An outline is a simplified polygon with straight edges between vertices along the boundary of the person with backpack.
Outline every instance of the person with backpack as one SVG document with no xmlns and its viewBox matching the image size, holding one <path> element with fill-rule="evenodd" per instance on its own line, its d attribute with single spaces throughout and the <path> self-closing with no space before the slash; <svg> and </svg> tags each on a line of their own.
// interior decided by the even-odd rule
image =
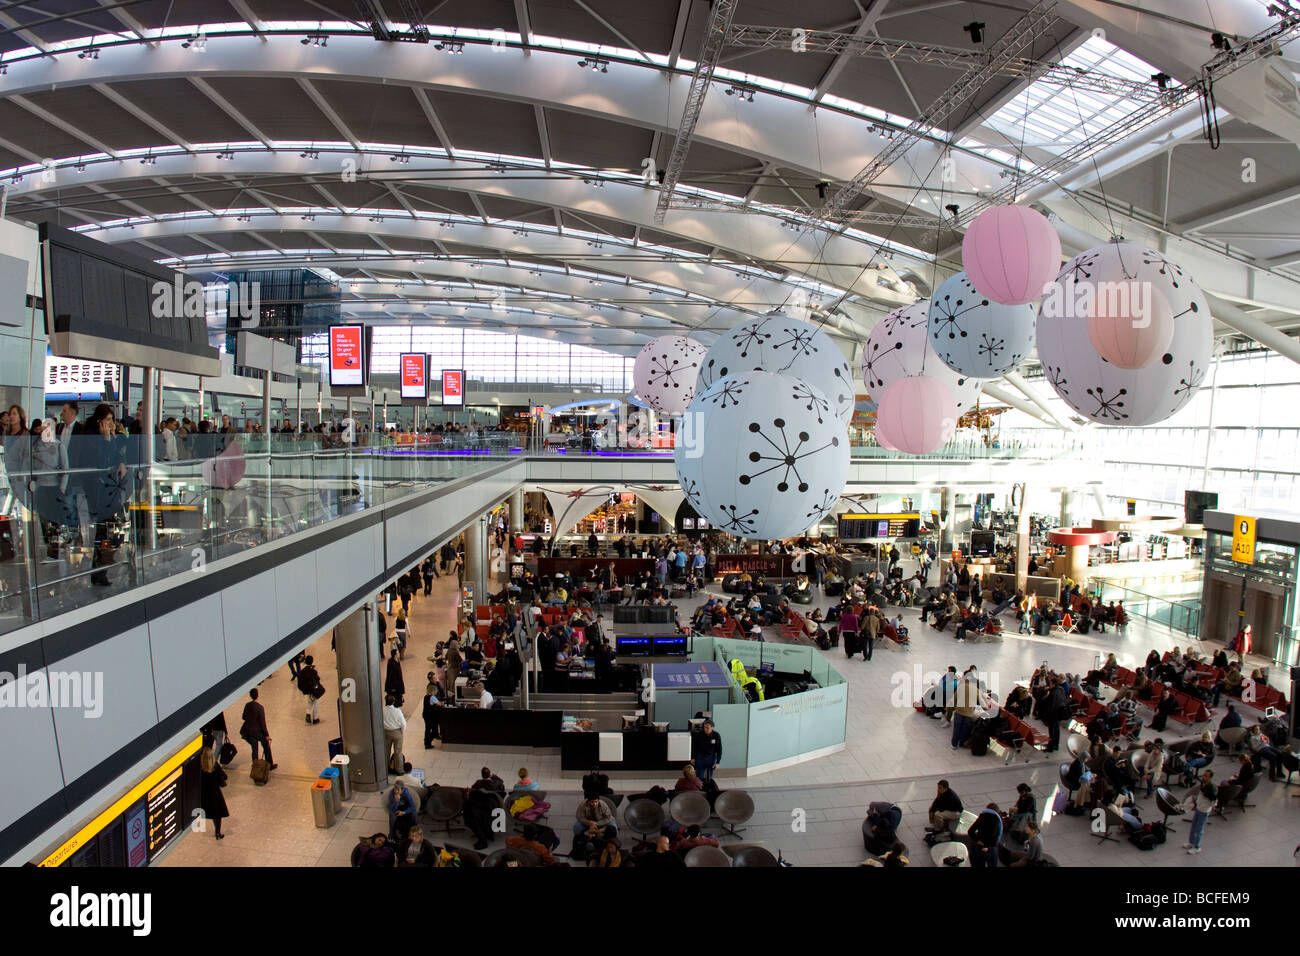
<svg viewBox="0 0 1300 956">
<path fill-rule="evenodd" d="M 432 581 L 438 576 L 435 564 L 430 557 L 423 562 L 422 569 L 422 575 L 424 587 L 424 596 L 431 596 Z"/>
<path fill-rule="evenodd" d="M 1058 675 L 1053 675 L 1051 688 L 1042 706 L 1041 718 L 1047 726 L 1049 733 L 1049 742 L 1044 752 L 1055 752 L 1059 750 L 1060 744 L 1061 723 L 1069 717 L 1071 708 L 1069 691 Z"/>
<path fill-rule="evenodd" d="M 324 690 L 312 656 L 306 655 L 298 675 L 297 687 L 307 698 L 306 724 L 317 724 L 321 722 L 318 713 L 319 700 L 324 694 Z"/>
</svg>

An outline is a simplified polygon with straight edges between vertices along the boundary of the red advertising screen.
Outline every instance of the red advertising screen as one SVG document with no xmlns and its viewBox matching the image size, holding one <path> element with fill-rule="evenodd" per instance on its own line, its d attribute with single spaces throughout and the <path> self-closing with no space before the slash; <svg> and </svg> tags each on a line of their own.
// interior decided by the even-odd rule
<svg viewBox="0 0 1300 956">
<path fill-rule="evenodd" d="M 363 326 L 358 325 L 333 326 L 329 329 L 330 341 L 329 357 L 330 363 L 330 386 L 363 386 L 365 382 Z"/>
<path fill-rule="evenodd" d="M 426 353 L 400 353 L 401 398 L 423 400 L 427 398 Z"/>
<path fill-rule="evenodd" d="M 442 403 L 446 406 L 464 406 L 464 370 L 442 370 Z"/>
</svg>

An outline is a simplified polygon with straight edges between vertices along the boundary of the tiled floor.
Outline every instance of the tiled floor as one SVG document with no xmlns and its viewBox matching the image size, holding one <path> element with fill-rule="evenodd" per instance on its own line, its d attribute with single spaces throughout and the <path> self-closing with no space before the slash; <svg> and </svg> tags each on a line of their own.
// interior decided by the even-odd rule
<svg viewBox="0 0 1300 956">
<path fill-rule="evenodd" d="M 932 865 L 921 837 L 937 779 L 946 777 L 967 806 L 976 810 L 992 800 L 1005 807 L 1014 799 L 1016 783 L 1029 782 L 1043 807 L 1052 800 L 1060 761 L 1038 753 L 1010 766 L 950 749 L 948 729 L 914 711 L 912 704 L 931 676 L 955 664 L 961 671 L 974 662 L 989 685 L 1001 695 L 1046 659 L 1059 670 L 1087 670 L 1097 655 L 1112 651 L 1139 663 L 1152 647 L 1162 650 L 1187 643 L 1183 635 L 1133 622 L 1125 638 L 1113 633 L 1047 638 L 1016 635 L 1014 618 L 1002 642 L 957 644 L 951 636 L 919 624 L 917 611 L 902 611 L 913 641 L 910 651 L 878 645 L 872 661 L 845 658 L 840 648 L 825 652 L 850 684 L 847 743 L 843 752 L 780 771 L 722 781 L 724 785 L 743 786 L 753 792 L 758 811 L 742 838 L 762 842 L 796 865 L 850 865 L 863 860 L 860 824 L 870 801 L 891 800 L 905 812 L 900 834 L 915 865 Z M 321 725 L 305 725 L 303 699 L 283 668 L 261 684 L 279 767 L 266 787 L 255 787 L 248 778 L 246 749 L 235 759 L 226 793 L 231 812 L 225 841 L 216 842 L 210 833 L 188 835 L 167 858 L 164 865 L 346 865 L 358 837 L 387 829 L 380 794 L 356 794 L 332 830 L 314 827 L 307 788 L 327 759 L 327 739 L 337 735 L 337 718 L 323 707 Z M 1290 788 L 1265 780 L 1254 793 L 1255 807 L 1212 821 L 1200 856 L 1188 857 L 1181 849 L 1189 824 L 1171 821 L 1179 831 L 1154 852 L 1141 852 L 1126 841 L 1099 843 L 1084 817 L 1056 817 L 1044 832 L 1045 847 L 1061 864 L 1143 866 L 1289 865 L 1300 834 L 1300 805 L 1291 803 Z M 580 788 L 577 781 L 559 778 L 559 754 L 533 755 L 423 750 L 417 692 L 408 696 L 407 757 L 432 782 L 467 786 L 485 763 L 509 782 L 517 766 L 526 765 L 550 795 L 552 824 L 565 842 Z M 406 677 L 408 689 L 422 687 L 426 656 L 453 625 L 454 583 L 441 579 L 430 598 L 417 597 L 413 605 Z M 335 686 L 334 659 L 327 634 L 311 648 L 326 687 Z M 618 778 L 613 785 L 622 793 L 669 780 Z M 1153 800 L 1139 800 L 1145 820 L 1160 819 Z M 1213 766 L 1220 778 L 1235 770 L 1226 756 Z M 241 702 L 226 713 L 229 726 L 236 730 Z M 1188 735 L 1188 730 L 1172 725 L 1165 739 Z M 472 843 L 463 831 L 452 842 Z"/>
</svg>

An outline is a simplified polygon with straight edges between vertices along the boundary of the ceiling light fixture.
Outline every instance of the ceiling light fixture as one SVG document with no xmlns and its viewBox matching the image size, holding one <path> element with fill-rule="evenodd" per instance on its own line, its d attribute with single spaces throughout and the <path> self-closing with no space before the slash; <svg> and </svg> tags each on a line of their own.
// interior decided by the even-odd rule
<svg viewBox="0 0 1300 956">
<path fill-rule="evenodd" d="M 461 55 L 464 51 L 464 42 L 457 40 L 441 40 L 435 44 L 435 50 L 444 51 L 454 55 Z"/>
<path fill-rule="evenodd" d="M 312 45 L 323 48 L 327 46 L 328 35 L 321 30 L 321 25 L 318 23 L 318 32 L 305 35 L 300 42 L 304 46 Z"/>
<path fill-rule="evenodd" d="M 150 166 L 156 165 L 156 158 L 150 153 L 140 159 L 141 165 Z"/>
<path fill-rule="evenodd" d="M 732 96 L 737 96 L 740 101 L 754 102 L 754 96 L 755 88 L 743 83 L 733 83 L 730 87 L 725 90 L 725 95 Z"/>
<path fill-rule="evenodd" d="M 215 158 L 220 161 L 233 161 L 234 157 L 233 152 L 228 149 L 217 153 Z"/>
<path fill-rule="evenodd" d="M 191 50 L 194 52 L 203 52 L 206 48 L 207 37 L 205 31 L 199 31 L 188 38 L 181 43 L 181 48 Z"/>
<path fill-rule="evenodd" d="M 78 54 L 78 58 L 84 60 L 99 60 L 99 51 L 92 45 Z"/>
<path fill-rule="evenodd" d="M 977 45 L 983 42 L 986 24 L 978 21 L 973 21 L 962 28 L 970 37 L 972 43 Z"/>
<path fill-rule="evenodd" d="M 594 72 L 607 73 L 610 61 L 604 58 L 596 56 L 589 56 L 579 60 L 578 64 L 580 68 L 587 68 Z"/>
<path fill-rule="evenodd" d="M 390 162 L 393 162 L 405 165 L 410 163 L 410 157 L 405 154 L 403 151 L 402 153 L 396 154 L 390 156 Z"/>
<path fill-rule="evenodd" d="M 300 154 L 300 158 L 314 160 L 319 158 L 319 153 L 317 150 L 309 148 L 304 150 Z"/>
</svg>

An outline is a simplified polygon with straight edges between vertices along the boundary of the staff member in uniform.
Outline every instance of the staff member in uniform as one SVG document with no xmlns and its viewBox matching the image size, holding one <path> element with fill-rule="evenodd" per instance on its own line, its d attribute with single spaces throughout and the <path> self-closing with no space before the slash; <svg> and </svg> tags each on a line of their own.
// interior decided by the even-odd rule
<svg viewBox="0 0 1300 956">
<path fill-rule="evenodd" d="M 700 731 L 692 735 L 692 760 L 699 778 L 705 781 L 712 781 L 714 769 L 722 758 L 722 741 L 711 720 L 704 720 Z"/>
</svg>

